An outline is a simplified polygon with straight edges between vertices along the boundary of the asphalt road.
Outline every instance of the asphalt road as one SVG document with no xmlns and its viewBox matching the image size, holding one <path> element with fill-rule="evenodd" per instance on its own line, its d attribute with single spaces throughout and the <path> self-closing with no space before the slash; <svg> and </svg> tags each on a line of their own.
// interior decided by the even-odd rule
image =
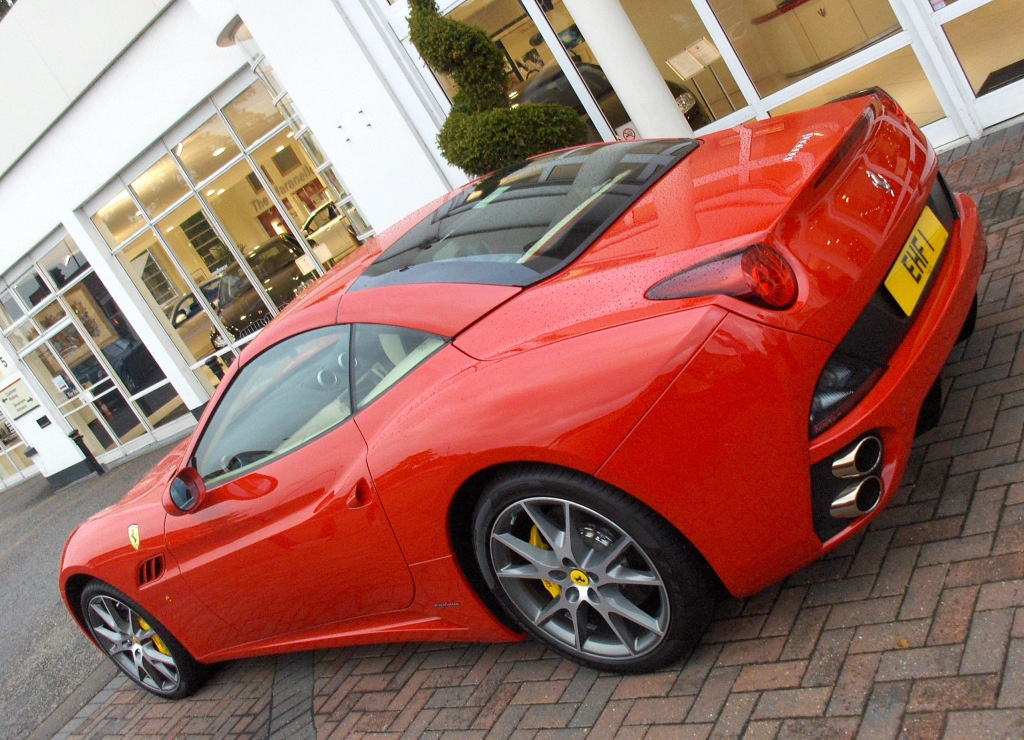
<svg viewBox="0 0 1024 740">
<path fill-rule="evenodd" d="M 0 684 L 0 738 L 23 738 L 33 733 L 75 690 L 107 683 L 116 671 L 84 636 L 65 609 L 58 590 L 57 571 L 64 542 L 77 525 L 92 514 L 113 503 L 132 487 L 170 448 L 162 447 L 122 464 L 99 477 L 94 476 L 58 491 L 52 491 L 41 476 L 0 492 Z"/>
</svg>

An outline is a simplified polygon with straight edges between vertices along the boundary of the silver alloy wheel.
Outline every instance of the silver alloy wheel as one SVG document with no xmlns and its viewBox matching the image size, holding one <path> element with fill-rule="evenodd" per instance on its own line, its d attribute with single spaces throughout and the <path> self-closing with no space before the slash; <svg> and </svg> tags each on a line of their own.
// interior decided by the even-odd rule
<svg viewBox="0 0 1024 740">
<path fill-rule="evenodd" d="M 163 641 L 146 621 L 125 603 L 106 595 L 97 595 L 88 601 L 87 618 L 91 632 L 111 659 L 128 675 L 147 688 L 163 694 L 174 692 L 180 684 L 180 676 L 177 664 Z"/>
<path fill-rule="evenodd" d="M 492 566 L 502 589 L 524 618 L 564 648 L 581 656 L 610 660 L 632 660 L 650 653 L 664 641 L 670 621 L 668 593 L 658 569 L 637 542 L 619 527 L 594 510 L 568 500 L 550 497 L 523 498 L 507 507 L 496 518 L 490 532 L 489 545 Z"/>
</svg>

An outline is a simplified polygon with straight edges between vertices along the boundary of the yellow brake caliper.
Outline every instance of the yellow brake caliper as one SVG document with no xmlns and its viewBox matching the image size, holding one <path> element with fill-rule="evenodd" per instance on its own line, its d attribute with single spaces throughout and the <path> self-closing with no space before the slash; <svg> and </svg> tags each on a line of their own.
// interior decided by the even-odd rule
<svg viewBox="0 0 1024 740">
<path fill-rule="evenodd" d="M 536 525 L 531 527 L 529 544 L 540 549 L 551 550 L 552 548 L 545 542 Z M 544 587 L 552 596 L 552 598 L 558 598 L 562 590 L 561 586 L 553 582 L 546 580 L 540 581 Z"/>
<path fill-rule="evenodd" d="M 152 636 L 152 640 L 159 652 L 170 657 L 170 653 L 166 645 L 160 637 L 154 632 Z M 145 631 L 150 631 L 152 628 L 147 622 L 140 617 L 138 620 L 139 627 Z"/>
</svg>

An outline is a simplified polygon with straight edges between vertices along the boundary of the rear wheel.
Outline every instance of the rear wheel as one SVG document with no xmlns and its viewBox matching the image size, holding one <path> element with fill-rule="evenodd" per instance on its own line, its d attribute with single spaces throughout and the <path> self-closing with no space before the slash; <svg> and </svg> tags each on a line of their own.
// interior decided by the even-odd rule
<svg viewBox="0 0 1024 740">
<path fill-rule="evenodd" d="M 493 595 L 526 631 L 565 656 L 596 669 L 623 672 L 650 671 L 685 656 L 700 638 L 713 608 L 711 579 L 703 562 L 681 536 L 642 504 L 597 481 L 568 471 L 526 469 L 489 485 L 473 516 L 476 558 Z"/>
<path fill-rule="evenodd" d="M 133 601 L 118 590 L 99 582 L 93 582 L 84 589 L 81 598 L 82 611 L 89 631 L 101 648 L 120 670 L 140 686 L 163 698 L 179 699 L 191 695 L 201 686 L 205 676 L 205 670 L 161 624 Z"/>
</svg>

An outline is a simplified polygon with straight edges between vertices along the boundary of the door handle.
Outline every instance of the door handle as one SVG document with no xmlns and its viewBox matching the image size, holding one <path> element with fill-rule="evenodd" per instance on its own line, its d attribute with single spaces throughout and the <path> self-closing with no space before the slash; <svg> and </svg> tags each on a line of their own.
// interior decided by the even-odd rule
<svg viewBox="0 0 1024 740">
<path fill-rule="evenodd" d="M 355 509 L 361 508 L 371 503 L 372 498 L 368 484 L 364 481 L 360 479 L 346 498 L 346 503 L 349 509 Z"/>
</svg>

